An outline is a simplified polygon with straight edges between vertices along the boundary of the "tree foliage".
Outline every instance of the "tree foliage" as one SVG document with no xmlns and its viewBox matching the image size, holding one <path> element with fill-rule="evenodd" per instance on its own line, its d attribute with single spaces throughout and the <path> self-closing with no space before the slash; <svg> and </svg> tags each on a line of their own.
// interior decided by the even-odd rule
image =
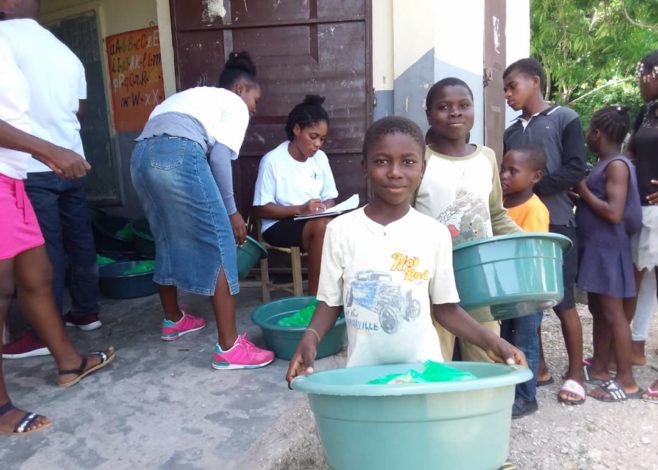
<svg viewBox="0 0 658 470">
<path fill-rule="evenodd" d="M 658 48 L 658 0 L 531 0 L 531 53 L 544 65 L 547 75 L 547 88 L 544 93 L 548 100 L 572 106 L 580 113 L 586 124 L 593 110 L 608 104 L 622 104 L 633 107 L 639 106 L 640 100 L 634 75 L 637 62 L 643 55 Z"/>
</svg>

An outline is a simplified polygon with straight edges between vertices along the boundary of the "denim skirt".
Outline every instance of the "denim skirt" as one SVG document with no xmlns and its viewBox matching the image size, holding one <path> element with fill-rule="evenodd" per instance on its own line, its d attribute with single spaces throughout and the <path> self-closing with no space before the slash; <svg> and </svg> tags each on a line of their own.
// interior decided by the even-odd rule
<svg viewBox="0 0 658 470">
<path fill-rule="evenodd" d="M 227 212 L 203 149 L 197 142 L 184 138 L 161 135 L 137 142 L 131 157 L 131 173 L 132 181 L 151 228 L 155 240 L 156 254 L 154 281 L 158 284 L 175 286 L 185 291 L 208 296 L 214 295 L 219 272 L 223 267 L 231 295 L 239 292 L 236 244 Z"/>
</svg>

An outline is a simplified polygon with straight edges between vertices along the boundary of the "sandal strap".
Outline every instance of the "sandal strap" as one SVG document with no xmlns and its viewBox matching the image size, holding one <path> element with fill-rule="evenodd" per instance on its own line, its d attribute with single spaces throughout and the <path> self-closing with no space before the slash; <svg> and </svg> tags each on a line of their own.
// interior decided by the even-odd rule
<svg viewBox="0 0 658 470">
<path fill-rule="evenodd" d="M 101 362 L 99 363 L 101 364 L 105 363 L 108 359 L 108 356 L 106 352 L 102 351 L 93 351 L 95 352 L 91 352 L 87 355 L 90 355 L 97 356 L 101 358 Z"/>
<path fill-rule="evenodd" d="M 22 420 L 16 425 L 14 432 L 18 433 L 22 433 L 26 431 L 39 416 L 37 413 L 32 412 L 30 413 L 26 413 Z"/>
<path fill-rule="evenodd" d="M 59 370 L 58 373 L 60 375 L 74 374 L 79 375 L 83 373 L 86 368 L 87 364 L 87 357 L 83 356 L 80 366 L 76 369 L 71 369 Z"/>
<path fill-rule="evenodd" d="M 4 415 L 5 414 L 15 408 L 10 400 L 8 402 L 1 406 L 0 407 L 0 416 Z"/>
</svg>

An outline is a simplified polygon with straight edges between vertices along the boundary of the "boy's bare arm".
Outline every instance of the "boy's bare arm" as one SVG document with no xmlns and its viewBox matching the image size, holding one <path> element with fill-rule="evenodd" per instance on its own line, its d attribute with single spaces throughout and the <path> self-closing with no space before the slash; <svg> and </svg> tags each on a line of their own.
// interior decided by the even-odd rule
<svg viewBox="0 0 658 470">
<path fill-rule="evenodd" d="M 491 359 L 497 362 L 504 362 L 510 365 L 516 364 L 527 366 L 526 359 L 522 352 L 501 338 L 485 328 L 476 321 L 461 308 L 458 304 L 451 303 L 433 305 L 433 314 L 436 320 L 445 328 L 456 336 L 480 347 L 485 350 Z"/>
<path fill-rule="evenodd" d="M 341 310 L 341 306 L 332 307 L 328 306 L 324 301 L 319 301 L 310 323 L 301 339 L 293 356 L 290 361 L 288 370 L 286 375 L 286 379 L 290 389 L 292 380 L 295 376 L 312 373 L 318 345 L 321 340 L 331 329 L 335 324 Z"/>
</svg>

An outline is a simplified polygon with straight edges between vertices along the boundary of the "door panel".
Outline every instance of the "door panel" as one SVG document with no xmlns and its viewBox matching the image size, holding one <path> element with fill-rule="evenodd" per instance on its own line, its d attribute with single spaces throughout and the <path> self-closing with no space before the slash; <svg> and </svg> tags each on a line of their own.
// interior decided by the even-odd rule
<svg viewBox="0 0 658 470">
<path fill-rule="evenodd" d="M 330 116 L 330 129 L 324 151 L 329 155 L 341 200 L 357 191 L 365 202 L 366 188 L 360 169 L 362 138 L 371 119 L 372 107 L 370 49 L 370 2 L 366 0 L 290 0 L 283 2 L 265 2 L 254 0 L 225 1 L 221 4 L 226 11 L 208 11 L 203 0 L 170 0 L 178 86 L 179 90 L 199 85 L 215 85 L 227 56 L 232 51 L 248 50 L 253 58 L 263 93 L 256 116 L 252 120 L 241 151 L 241 157 L 234 165 L 236 203 L 245 217 L 250 211 L 260 157 L 285 139 L 284 125 L 289 111 L 308 94 L 319 94 L 326 97 L 325 106 Z"/>
</svg>

